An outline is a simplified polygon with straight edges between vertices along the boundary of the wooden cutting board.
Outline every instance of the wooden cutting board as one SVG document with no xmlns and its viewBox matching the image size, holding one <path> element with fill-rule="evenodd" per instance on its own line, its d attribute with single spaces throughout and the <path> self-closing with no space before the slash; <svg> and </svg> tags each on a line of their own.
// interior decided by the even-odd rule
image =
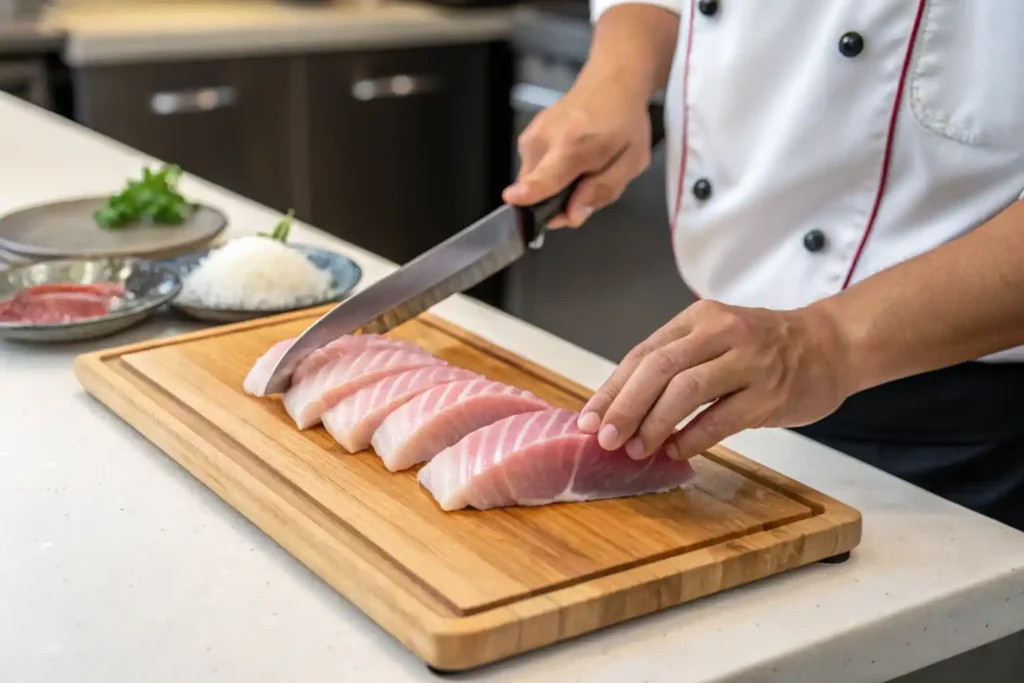
<svg viewBox="0 0 1024 683">
<path fill-rule="evenodd" d="M 861 520 L 859 512 L 720 446 L 693 460 L 699 483 L 688 490 L 627 499 L 485 511 L 442 512 L 416 479 L 415 472 L 389 473 L 373 453 L 346 454 L 321 428 L 298 432 L 277 399 L 256 399 L 241 392 L 242 379 L 252 364 L 273 342 L 300 333 L 326 308 L 255 321 L 84 355 L 76 360 L 75 372 L 86 389 L 224 499 L 433 668 L 462 671 L 790 569 L 846 553 L 860 542 Z M 452 364 L 533 392 L 555 405 L 579 410 L 590 392 L 435 317 L 424 315 L 391 332 L 393 336 L 417 343 Z"/>
</svg>

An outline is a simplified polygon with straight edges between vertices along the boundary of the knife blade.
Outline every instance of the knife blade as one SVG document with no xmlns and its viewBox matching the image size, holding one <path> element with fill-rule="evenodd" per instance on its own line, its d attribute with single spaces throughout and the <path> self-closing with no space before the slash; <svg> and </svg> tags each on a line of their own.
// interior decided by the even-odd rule
<svg viewBox="0 0 1024 683">
<path fill-rule="evenodd" d="M 359 331 L 363 333 L 383 333 L 412 318 L 452 295 L 463 292 L 519 260 L 530 249 L 539 249 L 543 244 L 548 222 L 564 209 L 578 182 L 574 182 L 553 197 L 528 207 L 504 205 L 333 308 L 296 338 L 274 366 L 262 391 L 266 395 L 281 393 L 289 387 L 292 373 L 306 356 L 341 336 Z"/>
</svg>

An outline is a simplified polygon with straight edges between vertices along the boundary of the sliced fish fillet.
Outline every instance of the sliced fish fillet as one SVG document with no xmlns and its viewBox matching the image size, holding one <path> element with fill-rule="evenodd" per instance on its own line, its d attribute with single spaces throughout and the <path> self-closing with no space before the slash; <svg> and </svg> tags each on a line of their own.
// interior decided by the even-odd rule
<svg viewBox="0 0 1024 683">
<path fill-rule="evenodd" d="M 359 334 L 342 336 L 310 354 L 300 362 L 293 373 L 292 382 L 296 384 L 319 370 L 326 365 L 342 357 L 350 357 L 374 349 L 400 349 L 413 353 L 430 354 L 425 350 L 412 343 L 375 334 Z"/>
<path fill-rule="evenodd" d="M 429 460 L 435 455 L 477 429 L 511 415 L 539 410 L 549 407 L 547 403 L 528 392 L 495 381 L 479 378 L 449 383 L 423 392 L 391 413 L 374 433 L 371 440 L 372 446 L 390 471 L 400 471 Z"/>
<path fill-rule="evenodd" d="M 298 384 L 301 380 L 318 370 L 331 361 L 344 356 L 351 356 L 373 348 L 402 348 L 412 352 L 428 353 L 411 343 L 374 334 L 361 334 L 359 335 L 345 335 L 314 351 L 301 361 L 293 372 L 291 380 L 292 385 Z M 274 344 L 259 358 L 247 374 L 243 384 L 244 390 L 251 395 L 266 396 L 262 389 L 269 379 L 273 368 L 291 345 L 295 338 L 289 338 Z"/>
<path fill-rule="evenodd" d="M 472 379 L 478 376 L 467 370 L 450 366 L 428 366 L 395 374 L 364 387 L 343 399 L 322 414 L 321 419 L 325 428 L 340 445 L 352 453 L 366 449 L 369 445 L 373 434 L 389 414 L 416 396 L 434 387 L 460 380 Z"/>
<path fill-rule="evenodd" d="M 633 460 L 622 450 L 606 451 L 598 444 L 596 436 L 581 432 L 576 425 L 577 413 L 561 409 L 549 409 L 505 418 L 475 431 L 434 457 L 418 474 L 419 481 L 446 511 L 470 507 L 481 509 L 520 505 L 530 506 L 632 496 L 666 491 L 681 487 L 693 478 L 695 472 L 687 461 L 670 459 L 663 450 L 644 460 Z"/>
<path fill-rule="evenodd" d="M 269 379 L 274 367 L 295 339 L 290 338 L 278 342 L 271 346 L 254 364 L 244 379 L 243 388 L 246 393 L 256 396 L 265 396 L 263 389 Z"/>
<path fill-rule="evenodd" d="M 444 361 L 418 348 L 414 351 L 398 348 L 370 348 L 356 355 L 343 355 L 335 358 L 291 386 L 282 397 L 284 407 L 301 430 L 319 424 L 322 414 L 343 399 L 369 384 L 404 371 L 422 367 L 447 365 Z"/>
</svg>

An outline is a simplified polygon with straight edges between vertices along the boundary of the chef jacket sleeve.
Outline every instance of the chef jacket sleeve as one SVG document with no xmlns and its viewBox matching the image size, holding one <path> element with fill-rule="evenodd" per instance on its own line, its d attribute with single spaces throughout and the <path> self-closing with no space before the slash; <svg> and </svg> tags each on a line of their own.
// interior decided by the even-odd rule
<svg viewBox="0 0 1024 683">
<path fill-rule="evenodd" d="M 681 14 L 682 4 L 683 0 L 590 0 L 590 10 L 592 22 L 596 23 L 602 14 L 610 8 L 616 5 L 623 4 L 644 4 L 664 8 L 676 14 Z"/>
</svg>

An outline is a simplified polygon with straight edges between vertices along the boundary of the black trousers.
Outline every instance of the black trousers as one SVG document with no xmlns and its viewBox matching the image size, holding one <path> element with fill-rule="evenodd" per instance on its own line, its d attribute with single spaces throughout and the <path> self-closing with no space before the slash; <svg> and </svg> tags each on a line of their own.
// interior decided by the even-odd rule
<svg viewBox="0 0 1024 683">
<path fill-rule="evenodd" d="M 832 415 L 814 424 L 794 430 L 954 502 L 1024 531 L 1024 363 L 990 363 L 972 362 L 889 383 L 852 396 Z"/>
</svg>

